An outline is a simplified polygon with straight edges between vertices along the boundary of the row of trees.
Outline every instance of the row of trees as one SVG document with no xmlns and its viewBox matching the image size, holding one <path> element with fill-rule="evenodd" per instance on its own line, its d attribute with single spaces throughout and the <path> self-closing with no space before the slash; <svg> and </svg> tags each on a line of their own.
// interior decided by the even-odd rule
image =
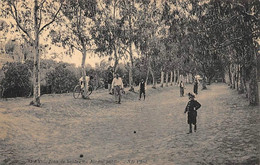
<svg viewBox="0 0 260 165">
<path fill-rule="evenodd" d="M 41 94 L 61 93 L 65 93 L 72 92 L 75 86 L 79 83 L 79 79 L 81 75 L 81 68 L 77 67 L 73 64 L 66 63 L 62 62 L 56 62 L 52 60 L 41 60 L 41 78 L 40 82 L 41 88 Z M 27 60 L 24 62 L 8 62 L 4 64 L 0 73 L 4 72 L 3 73 L 3 77 L 0 81 L 0 97 L 8 98 L 13 97 L 28 97 L 32 96 L 33 92 L 32 74 L 33 70 L 33 60 Z M 94 89 L 106 88 L 108 84 L 108 75 L 110 71 L 110 65 L 104 60 L 96 64 L 95 68 L 87 64 L 86 71 L 89 75 L 94 76 L 94 80 L 92 82 Z M 140 66 L 141 61 L 137 59 L 134 62 L 134 68 L 133 73 L 135 82 L 132 82 L 137 86 L 143 77 L 147 76 Z M 125 64 L 119 63 L 117 71 L 122 77 L 125 86 L 129 86 L 129 80 L 127 75 L 129 75 L 129 64 Z M 155 77 L 160 78 L 160 72 L 157 72 Z M 153 80 L 149 77 L 147 81 L 150 82 Z M 16 56 L 12 54 L 16 59 L 18 55 Z"/>
<path fill-rule="evenodd" d="M 75 86 L 78 82 L 79 77 L 78 68 L 70 64 L 64 63 L 58 63 L 51 60 L 43 60 L 41 64 L 41 78 L 40 82 L 41 88 L 41 94 L 52 93 L 63 93 L 72 91 Z M 4 73 L 4 77 L 0 82 L 0 86 L 2 87 L 1 91 L 2 97 L 22 97 L 20 96 L 27 97 L 32 96 L 33 92 L 32 74 L 33 72 L 33 61 L 29 60 L 23 63 L 19 62 L 8 62 L 3 65 L 2 70 Z"/>
<path fill-rule="evenodd" d="M 221 1 L 213 0 L 202 6 L 202 11 L 207 11 L 205 15 L 201 12 L 197 13 L 199 20 L 197 26 L 200 32 L 192 33 L 202 37 L 203 41 L 207 41 L 204 44 L 198 43 L 199 53 L 196 53 L 196 59 L 207 58 L 210 60 L 202 60 L 201 66 L 202 69 L 207 68 L 215 69 L 215 71 L 204 71 L 208 78 L 210 78 L 209 74 L 215 74 L 223 70 L 229 73 L 230 83 L 232 88 L 237 88 L 240 93 L 246 93 L 249 98 L 250 105 L 255 105 L 259 104 L 259 97 L 257 81 L 257 59 L 259 44 L 257 41 L 259 40 L 259 14 L 260 4 L 256 1 Z"/>
<path fill-rule="evenodd" d="M 194 76 L 198 74 L 202 75 L 204 80 L 211 81 L 215 76 L 224 77 L 225 72 L 229 73 L 232 86 L 233 87 L 235 83 L 234 78 L 239 84 L 240 92 L 248 91 L 250 105 L 257 105 L 259 101 L 257 81 L 257 62 L 256 64 L 259 30 L 259 2 L 256 0 L 249 1 L 239 0 L 220 1 L 216 0 L 204 1 L 194 0 L 190 1 L 174 0 L 159 1 L 153 0 L 112 0 L 108 1 L 104 0 L 54 0 L 56 1 L 34 0 L 34 4 L 30 4 L 24 0 L 4 0 L 3 6 L 4 10 L 3 15 L 12 17 L 15 21 L 18 29 L 23 35 L 21 35 L 27 42 L 34 46 L 34 69 L 33 73 L 34 87 L 34 105 L 40 105 L 39 74 L 40 69 L 39 42 L 39 38 L 44 30 L 48 31 L 53 43 L 57 46 L 62 46 L 68 50 L 68 54 L 72 54 L 76 50 L 82 53 L 82 75 L 85 75 L 85 64 L 87 53 L 93 51 L 100 56 L 109 56 L 109 59 L 114 61 L 113 68 L 117 72 L 119 61 L 124 58 L 129 60 L 128 69 L 128 77 L 129 83 L 133 91 L 135 63 L 136 59 L 135 54 L 138 54 L 138 58 L 141 62 L 140 67 L 145 68 L 146 81 L 151 74 L 154 88 L 156 84 L 156 79 L 155 72 L 161 71 L 161 85 L 165 79 L 176 80 L 175 76 L 181 73 Z M 249 89 L 247 89 L 246 82 L 249 82 Z"/>
</svg>

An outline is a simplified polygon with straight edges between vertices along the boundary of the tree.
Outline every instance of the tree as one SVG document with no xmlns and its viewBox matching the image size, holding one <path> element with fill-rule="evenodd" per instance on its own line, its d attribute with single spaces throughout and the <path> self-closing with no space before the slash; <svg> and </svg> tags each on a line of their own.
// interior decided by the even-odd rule
<svg viewBox="0 0 260 165">
<path fill-rule="evenodd" d="M 58 22 L 61 26 L 58 32 L 53 30 L 51 33 L 51 35 L 53 39 L 53 43 L 61 43 L 61 44 L 64 48 L 67 47 L 70 54 L 74 53 L 75 49 L 79 51 L 82 55 L 82 59 L 81 64 L 83 81 L 86 85 L 86 80 L 85 78 L 86 74 L 85 63 L 87 55 L 87 51 L 91 51 L 92 50 L 91 43 L 91 39 L 92 41 L 90 34 L 89 35 L 91 24 L 91 19 L 95 17 L 96 11 L 96 1 L 92 0 L 76 0 L 78 1 L 70 0 L 65 0 L 64 7 L 62 8 L 62 12 L 65 17 L 62 21 Z M 87 99 L 87 88 L 84 84 L 84 87 L 83 98 Z M 63 28 L 66 27 L 65 29 Z M 63 32 L 66 31 L 65 33 Z"/>
<path fill-rule="evenodd" d="M 257 65 L 256 61 L 257 47 L 257 41 L 259 34 L 259 10 L 260 4 L 256 1 L 224 1 L 212 0 L 202 5 L 197 2 L 199 1 L 193 1 L 192 6 L 191 15 L 193 15 L 194 25 L 189 30 L 193 35 L 194 40 L 193 45 L 195 54 L 194 59 L 201 64 L 200 68 L 209 79 L 218 71 L 223 72 L 225 69 L 222 64 L 228 64 L 231 77 L 231 80 L 233 87 L 238 89 L 244 86 L 247 72 L 249 75 L 249 101 L 250 105 L 258 105 L 259 103 L 258 87 L 257 82 Z M 241 84 L 239 88 L 239 83 Z"/>
<path fill-rule="evenodd" d="M 134 58 L 133 49 L 134 41 L 135 41 L 137 37 L 136 36 L 137 29 L 135 26 L 135 24 L 137 20 L 137 7 L 135 7 L 139 4 L 134 0 L 132 1 L 126 0 L 122 0 L 120 4 L 119 2 L 120 8 L 120 13 L 122 16 L 123 21 L 123 25 L 122 27 L 124 32 L 122 38 L 123 36 L 122 43 L 127 47 L 123 49 L 129 56 L 130 57 L 129 74 L 129 80 L 130 90 L 128 91 L 134 91 L 133 82 L 134 84 L 134 78 L 133 74 L 134 66 Z"/>
<path fill-rule="evenodd" d="M 156 69 L 161 67 L 158 62 L 158 59 L 160 62 L 160 46 L 161 48 L 160 39 L 161 41 L 160 35 L 160 31 L 159 29 L 161 25 L 161 12 L 158 7 L 156 1 L 148 0 L 146 1 L 141 1 L 140 4 L 141 9 L 137 11 L 137 16 L 135 24 L 136 29 L 137 29 L 134 42 L 136 47 L 139 51 L 140 56 L 144 59 L 145 62 L 147 67 L 146 82 L 148 81 L 149 74 L 153 75 L 152 76 L 153 82 L 153 88 L 156 88 L 156 82 L 157 84 L 156 76 L 158 71 Z"/>
<path fill-rule="evenodd" d="M 22 33 L 22 37 L 29 43 L 34 46 L 34 57 L 33 80 L 34 89 L 33 96 L 33 101 L 30 103 L 36 106 L 40 106 L 40 56 L 39 51 L 40 39 L 42 32 L 48 28 L 55 20 L 60 12 L 62 5 L 62 1 L 56 0 L 51 1 L 41 0 L 34 0 L 31 5 L 29 1 L 23 0 L 3 0 L 5 13 L 4 13 L 6 17 L 11 17 L 15 21 L 17 29 Z"/>
<path fill-rule="evenodd" d="M 175 84 L 179 82 L 180 78 L 180 74 L 187 74 L 191 72 L 195 72 L 194 65 L 191 63 L 193 62 L 191 56 L 192 56 L 192 52 L 191 42 L 192 38 L 188 32 L 188 30 L 190 23 L 189 17 L 188 13 L 190 12 L 189 1 L 165 1 L 163 5 L 163 10 L 162 19 L 165 26 L 168 26 L 168 35 L 165 36 L 165 42 L 167 57 L 165 61 L 167 66 L 166 68 L 167 72 L 171 72 L 171 82 L 173 78 Z"/>
<path fill-rule="evenodd" d="M 210 22 L 204 23 L 208 30 L 206 34 L 215 34 L 216 38 L 211 43 L 212 46 L 208 48 L 211 52 L 218 51 L 222 51 L 229 50 L 230 55 L 224 54 L 221 58 L 225 60 L 228 59 L 232 70 L 233 70 L 233 86 L 238 89 L 244 86 L 247 78 L 245 73 L 248 73 L 249 85 L 249 105 L 259 105 L 259 99 L 257 79 L 257 49 L 258 45 L 257 40 L 259 37 L 259 11 L 260 7 L 259 2 L 255 1 L 256 0 L 250 1 L 235 1 L 221 2 L 216 0 L 212 0 L 209 4 L 207 9 L 212 21 Z M 239 88 L 239 83 L 241 84 Z"/>
<path fill-rule="evenodd" d="M 113 67 L 114 73 L 116 72 L 117 68 L 117 66 L 121 57 L 120 56 L 120 40 L 121 28 L 122 24 L 120 18 L 118 18 L 118 0 L 108 1 L 99 0 L 98 6 L 100 9 L 96 16 L 96 19 L 94 20 L 95 26 L 92 27 L 91 32 L 92 37 L 94 40 L 96 47 L 97 47 L 95 51 L 100 56 L 109 56 L 109 61 L 114 60 L 114 64 Z"/>
</svg>

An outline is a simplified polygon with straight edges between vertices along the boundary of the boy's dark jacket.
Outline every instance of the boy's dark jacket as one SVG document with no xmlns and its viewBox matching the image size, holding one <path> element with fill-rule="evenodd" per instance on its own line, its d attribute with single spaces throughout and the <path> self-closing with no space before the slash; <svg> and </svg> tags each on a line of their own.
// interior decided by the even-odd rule
<svg viewBox="0 0 260 165">
<path fill-rule="evenodd" d="M 187 105 L 185 109 L 185 112 L 183 113 L 195 111 L 199 109 L 201 106 L 201 104 L 195 100 L 190 100 Z"/>
</svg>

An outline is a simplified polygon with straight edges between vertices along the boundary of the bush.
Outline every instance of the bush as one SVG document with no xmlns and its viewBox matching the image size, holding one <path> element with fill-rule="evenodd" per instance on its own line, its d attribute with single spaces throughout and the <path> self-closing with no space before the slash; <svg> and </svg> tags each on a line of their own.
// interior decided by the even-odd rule
<svg viewBox="0 0 260 165">
<path fill-rule="evenodd" d="M 77 86 L 78 80 L 76 76 L 77 75 L 65 67 L 67 66 L 63 64 L 59 64 L 53 71 L 48 72 L 46 75 L 46 85 L 51 91 L 51 93 L 64 93 L 68 92 L 73 91 L 74 88 L 76 84 Z"/>
<path fill-rule="evenodd" d="M 1 82 L 1 86 L 2 86 L 4 90 L 3 93 L 3 97 L 20 97 L 27 96 L 30 94 L 31 90 L 31 83 L 30 78 L 31 74 L 28 65 L 20 63 L 21 62 L 6 62 L 2 68 L 2 69 L 4 72 L 4 77 Z"/>
</svg>

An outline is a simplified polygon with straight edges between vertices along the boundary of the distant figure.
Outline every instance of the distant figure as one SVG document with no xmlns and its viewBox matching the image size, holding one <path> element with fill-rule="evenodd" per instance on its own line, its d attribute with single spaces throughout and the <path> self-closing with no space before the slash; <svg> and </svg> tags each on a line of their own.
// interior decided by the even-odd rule
<svg viewBox="0 0 260 165">
<path fill-rule="evenodd" d="M 188 112 L 188 118 L 189 130 L 188 134 L 192 133 L 192 124 L 194 125 L 194 129 L 195 133 L 197 129 L 196 120 L 197 115 L 197 111 L 201 106 L 201 104 L 195 100 L 194 101 L 195 95 L 190 93 L 187 95 L 189 96 L 189 100 L 190 100 L 187 105 L 185 109 L 184 113 Z"/>
<path fill-rule="evenodd" d="M 113 79 L 112 84 L 113 89 L 115 97 L 117 103 L 120 104 L 121 102 L 121 94 L 120 90 L 123 90 L 124 89 L 122 80 L 119 76 L 119 74 L 116 74 L 116 77 Z"/>
<path fill-rule="evenodd" d="M 112 68 L 109 68 L 108 79 L 108 84 L 109 94 L 112 94 L 111 89 L 112 89 L 112 85 L 113 77 Z"/>
<path fill-rule="evenodd" d="M 79 80 L 81 87 L 82 90 L 84 88 L 83 75 Z M 85 77 L 86 83 L 86 87 L 88 87 L 90 79 L 90 77 L 86 75 Z"/>
<path fill-rule="evenodd" d="M 79 80 L 81 86 L 81 90 L 82 89 L 84 94 L 82 96 L 83 98 L 88 99 L 89 99 L 89 97 L 84 95 L 87 94 L 89 90 L 90 92 L 91 85 L 90 87 L 91 83 L 90 85 L 92 78 L 93 80 L 93 76 L 88 77 L 90 76 L 86 76 L 85 78 L 86 82 L 84 84 L 83 78 L 82 76 Z M 84 87 L 86 84 L 86 93 L 84 91 Z"/>
<path fill-rule="evenodd" d="M 184 84 L 181 80 L 179 87 L 180 87 L 180 97 L 183 97 L 184 95 Z"/>
<path fill-rule="evenodd" d="M 144 99 L 145 101 L 145 95 L 146 85 L 143 79 L 142 79 L 140 83 L 139 84 L 139 100 L 141 100 L 141 97 L 143 93 Z"/>
<path fill-rule="evenodd" d="M 196 78 L 194 85 L 194 89 L 193 90 L 196 95 L 198 95 L 198 80 Z"/>
</svg>

